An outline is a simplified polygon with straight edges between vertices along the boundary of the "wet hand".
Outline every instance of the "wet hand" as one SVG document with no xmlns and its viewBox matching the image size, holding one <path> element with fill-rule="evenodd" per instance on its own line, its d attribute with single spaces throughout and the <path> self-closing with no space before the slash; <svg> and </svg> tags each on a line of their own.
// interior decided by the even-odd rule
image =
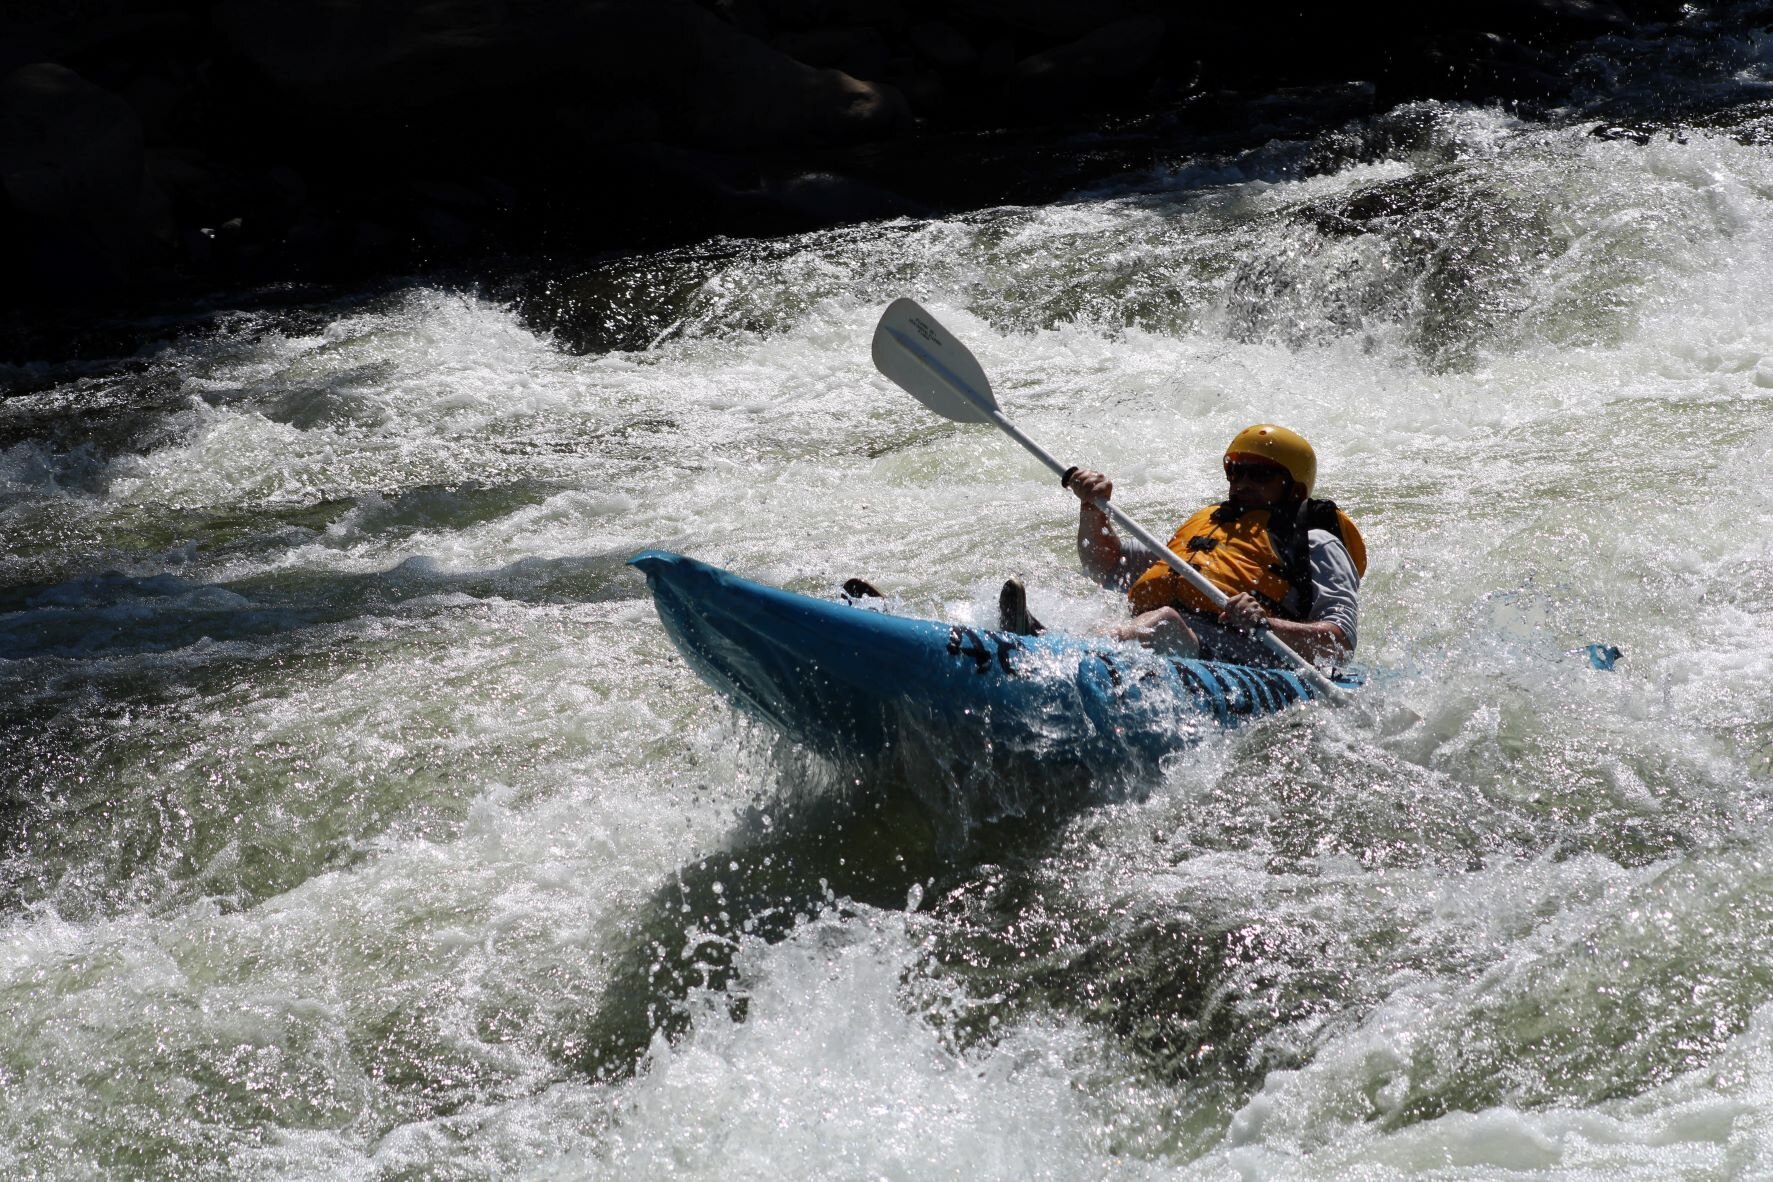
<svg viewBox="0 0 1773 1182">
<path fill-rule="evenodd" d="M 1267 627 L 1267 613 L 1259 602 L 1249 593 L 1242 593 L 1229 599 L 1221 613 L 1220 621 L 1227 626 L 1247 632 L 1251 632 Z"/>
<path fill-rule="evenodd" d="M 1088 504 L 1104 504 L 1112 497 L 1113 483 L 1101 472 L 1078 468 L 1071 473 L 1067 486 L 1080 500 Z"/>
<path fill-rule="evenodd" d="M 1111 629 L 1109 634 L 1116 640 L 1134 641 L 1160 652 L 1191 658 L 1199 655 L 1199 639 L 1173 607 L 1165 607 L 1139 615 L 1126 624 Z"/>
</svg>

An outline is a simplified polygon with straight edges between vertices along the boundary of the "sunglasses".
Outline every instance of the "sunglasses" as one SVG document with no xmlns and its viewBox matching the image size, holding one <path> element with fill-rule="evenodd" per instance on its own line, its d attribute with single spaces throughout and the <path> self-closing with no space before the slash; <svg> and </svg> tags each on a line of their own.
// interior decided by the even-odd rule
<svg viewBox="0 0 1773 1182">
<path fill-rule="evenodd" d="M 1241 462 L 1233 461 L 1224 463 L 1224 472 L 1228 480 L 1246 479 L 1261 482 L 1286 478 L 1288 474 L 1284 468 L 1274 464 L 1255 462 Z"/>
</svg>

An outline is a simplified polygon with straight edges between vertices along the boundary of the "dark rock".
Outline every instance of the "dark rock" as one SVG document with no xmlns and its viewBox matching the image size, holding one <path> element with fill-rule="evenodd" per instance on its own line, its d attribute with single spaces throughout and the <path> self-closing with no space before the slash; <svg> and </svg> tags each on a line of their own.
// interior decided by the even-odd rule
<svg viewBox="0 0 1773 1182">
<path fill-rule="evenodd" d="M 430 251 L 449 257 L 469 251 L 479 244 L 480 236 L 471 222 L 446 210 L 434 207 L 420 209 L 416 219 L 421 243 Z"/>
<path fill-rule="evenodd" d="M 951 25 L 941 21 L 926 21 L 912 25 L 908 33 L 910 44 L 923 57 L 939 67 L 951 70 L 968 68 L 976 62 L 977 54 L 969 41 Z"/>
<path fill-rule="evenodd" d="M 799 212 L 811 225 L 825 225 L 877 220 L 895 217 L 928 217 L 933 211 L 927 206 L 885 188 L 831 173 L 808 173 L 768 186 L 766 192 L 789 208 Z"/>
<path fill-rule="evenodd" d="M 0 180 L 6 204 L 0 213 L 12 257 L 21 263 L 26 281 L 74 298 L 113 292 L 131 285 L 168 257 L 174 240 L 167 198 L 149 176 L 140 122 L 127 102 L 58 64 L 40 63 L 14 69 L 0 85 Z"/>
<path fill-rule="evenodd" d="M 397 7 L 366 0 L 332 0 L 316 5 L 294 5 L 272 0 L 223 0 L 217 21 L 230 46 L 280 98 L 278 114 L 305 119 L 309 133 L 325 139 L 351 133 L 327 115 L 348 108 L 362 126 L 355 134 L 387 142 L 396 155 L 421 156 L 443 151 L 468 151 L 503 158 L 518 148 L 510 129 L 532 119 L 535 100 L 542 94 L 573 96 L 561 109 L 583 109 L 589 123 L 622 111 L 648 113 L 630 143 L 657 136 L 723 147 L 818 145 L 896 133 L 904 123 L 904 103 L 891 89 L 797 61 L 688 0 L 598 0 L 577 6 L 560 0 L 513 8 L 490 0 L 437 11 L 425 6 Z"/>
<path fill-rule="evenodd" d="M 393 258 L 398 252 L 399 242 L 397 236 L 385 226 L 370 220 L 356 225 L 348 250 L 364 260 L 377 261 Z"/>
<path fill-rule="evenodd" d="M 1627 31 L 1633 23 L 1621 8 L 1605 0 L 1493 0 L 1466 16 L 1465 20 L 1477 27 L 1489 29 L 1529 43 L 1549 39 L 1561 42 L 1579 38 L 1588 38 Z"/>
<path fill-rule="evenodd" d="M 890 135 L 909 128 L 909 113 L 902 95 L 892 86 L 859 80 L 836 70 L 811 68 L 697 10 L 692 10 L 685 26 L 691 49 L 687 75 L 667 82 L 692 83 L 688 137 L 695 142 L 726 149 L 784 145 L 848 143 Z"/>
<path fill-rule="evenodd" d="M 1006 37 L 998 37 L 987 44 L 979 56 L 978 71 L 982 81 L 999 82 L 1009 77 L 1014 71 L 1018 57 L 1014 42 Z"/>
<path fill-rule="evenodd" d="M 648 97 L 636 96 L 627 100 L 597 105 L 593 102 L 567 104 L 556 109 L 553 118 L 555 128 L 567 142 L 586 148 L 611 144 L 630 145 L 646 144 L 658 140 L 665 132 L 664 118 Z"/>
<path fill-rule="evenodd" d="M 763 39 L 768 39 L 771 33 L 770 20 L 762 0 L 712 0 L 710 7 L 715 14 L 745 33 Z"/>
<path fill-rule="evenodd" d="M 193 149 L 176 149 L 160 148 L 146 152 L 146 166 L 152 179 L 173 204 L 176 216 L 184 214 L 187 210 L 209 206 L 221 183 L 217 173 L 223 167 Z"/>
<path fill-rule="evenodd" d="M 208 289 L 221 280 L 270 290 L 292 275 L 338 283 L 502 253 L 643 251 L 723 234 L 760 236 L 915 210 L 1043 200 L 1110 174 L 1190 152 L 1240 152 L 1273 137 L 1310 139 L 1332 125 L 1421 97 L 1555 107 L 1578 77 L 1589 87 L 1599 75 L 1579 62 L 1609 60 L 1653 33 L 1651 22 L 1681 22 L 1684 52 L 1705 53 L 1692 31 L 1712 19 L 1673 0 L 1514 0 L 1423 8 L 1404 22 L 1375 0 L 1328 6 L 1273 0 L 1182 10 L 1155 0 L 494 0 L 99 0 L 74 5 L 31 0 L 0 22 L 0 258 L 26 279 L 4 289 L 33 303 Z M 1603 117 L 1630 132 L 1642 111 L 1625 105 Z M 1765 21 L 1750 13 L 1720 38 Z"/>
<path fill-rule="evenodd" d="M 1245 141 L 1308 136 L 1316 129 L 1373 114 L 1376 86 L 1364 81 L 1321 86 L 1281 88 L 1265 94 L 1250 95 L 1221 91 L 1190 95 L 1182 105 L 1183 120 L 1196 133 L 1209 129 L 1221 135 L 1229 133 Z"/>
<path fill-rule="evenodd" d="M 906 12 L 903 5 L 892 0 L 761 0 L 762 7 L 777 29 L 801 29 L 865 25 L 877 28 L 895 30 L 903 28 L 906 22 Z"/>
<path fill-rule="evenodd" d="M 822 13 L 824 5 L 818 0 L 761 0 L 761 8 L 770 25 L 777 30 L 813 28 L 829 21 Z"/>
<path fill-rule="evenodd" d="M 850 17 L 849 23 L 864 24 L 877 28 L 888 34 L 900 34 L 908 27 L 911 17 L 905 6 L 896 0 L 839 0 L 835 7 Z"/>
<path fill-rule="evenodd" d="M 881 81 L 888 79 L 891 51 L 886 41 L 876 29 L 865 26 L 853 26 L 784 34 L 775 40 L 775 47 L 796 60 L 810 66 L 836 69 L 858 79 Z"/>
<path fill-rule="evenodd" d="M 1012 84 L 1012 98 L 1027 111 L 1051 111 L 1070 108 L 1096 101 L 1136 83 L 1154 61 L 1163 43 L 1166 25 L 1160 17 L 1132 17 L 1106 25 L 1073 42 L 1026 57 L 1016 64 Z"/>
<path fill-rule="evenodd" d="M 285 213 L 300 209 L 307 201 L 308 187 L 300 173 L 295 169 L 286 165 L 275 165 L 267 171 L 266 180 L 274 202 Z"/>
<path fill-rule="evenodd" d="M 1414 76 L 1400 72 L 1391 79 L 1399 92 L 1476 99 L 1503 93 L 1515 99 L 1548 100 L 1560 91 L 1565 81 L 1554 57 L 1495 33 L 1456 31 L 1435 37 L 1413 57 Z"/>
<path fill-rule="evenodd" d="M 212 270 L 218 264 L 213 249 L 213 234 L 200 228 L 182 228 L 178 235 L 178 247 L 187 266 L 206 273 Z"/>
<path fill-rule="evenodd" d="M 311 213 L 306 213 L 291 226 L 285 236 L 285 244 L 297 268 L 305 261 L 334 258 L 341 246 L 338 225 L 330 219 Z"/>
<path fill-rule="evenodd" d="M 123 93 L 141 122 L 146 140 L 162 142 L 180 135 L 188 115 L 187 109 L 196 93 L 197 87 L 193 79 L 170 72 L 154 73 L 137 78 Z"/>
<path fill-rule="evenodd" d="M 839 223 L 930 213 L 929 207 L 882 185 L 828 172 L 810 171 L 782 177 L 758 169 L 753 161 L 739 154 L 655 148 L 645 163 L 659 174 L 656 184 L 667 200 L 694 208 L 700 213 L 716 209 L 727 224 L 745 227 L 747 233 L 791 233 Z"/>
<path fill-rule="evenodd" d="M 1073 41 L 1132 14 L 1133 8 L 1120 0 L 1097 0 L 1087 5 L 1070 0 L 952 0 L 947 16 L 957 21 L 963 14 L 975 18 L 986 27 L 1030 34 L 1049 43 Z"/>
<path fill-rule="evenodd" d="M 423 200 L 438 207 L 455 211 L 471 213 L 485 210 L 491 203 L 488 193 L 471 185 L 450 181 L 421 181 L 413 186 L 415 194 Z"/>
<path fill-rule="evenodd" d="M 1618 0 L 1617 6 L 1625 12 L 1634 25 L 1641 25 L 1676 22 L 1686 15 L 1690 7 L 1686 0 Z"/>
<path fill-rule="evenodd" d="M 903 77 L 899 81 L 899 86 L 911 110 L 922 116 L 934 116 L 944 111 L 948 104 L 949 94 L 941 79 L 934 72 L 920 71 Z"/>
</svg>

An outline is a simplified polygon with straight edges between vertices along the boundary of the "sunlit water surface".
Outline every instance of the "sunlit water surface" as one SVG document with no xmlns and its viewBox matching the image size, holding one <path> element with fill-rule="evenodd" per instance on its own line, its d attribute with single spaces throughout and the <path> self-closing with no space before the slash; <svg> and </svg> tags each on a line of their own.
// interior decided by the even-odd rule
<svg viewBox="0 0 1773 1182">
<path fill-rule="evenodd" d="M 0 1162 L 19 1177 L 1125 1178 L 1355 1176 L 1738 1177 L 1773 1170 L 1773 502 L 1773 154 L 1729 129 L 1618 138 L 1423 105 L 1314 145 L 1162 171 L 1056 205 L 679 251 L 560 280 L 551 319 L 486 296 L 425 287 L 301 316 L 242 315 L 153 351 L 122 372 L 50 382 L 0 404 L 0 709 L 5 847 L 0 869 Z M 1111 472 L 1124 508 L 1159 531 L 1216 495 L 1223 442 L 1252 420 L 1289 423 L 1318 446 L 1322 488 L 1360 521 L 1371 552 L 1359 655 L 1375 676 L 1352 709 L 1305 708 L 1199 744 L 1148 781 L 1087 783 L 1041 820 L 909 852 L 772 829 L 771 815 L 843 785 L 732 713 L 676 658 L 626 557 L 658 545 L 815 595 L 862 574 L 906 612 L 982 624 L 1005 575 L 1020 574 L 1049 625 L 1088 631 L 1123 611 L 1075 568 L 1074 501 L 1003 436 L 938 421 L 872 371 L 868 341 L 881 307 L 902 293 L 920 298 L 977 354 L 1012 419 L 1061 458 Z M 752 913 L 722 875 L 773 875 L 786 909 Z M 578 353 L 544 321 L 635 346 Z M 1627 653 L 1610 675 L 1572 654 L 1594 640 Z"/>
</svg>

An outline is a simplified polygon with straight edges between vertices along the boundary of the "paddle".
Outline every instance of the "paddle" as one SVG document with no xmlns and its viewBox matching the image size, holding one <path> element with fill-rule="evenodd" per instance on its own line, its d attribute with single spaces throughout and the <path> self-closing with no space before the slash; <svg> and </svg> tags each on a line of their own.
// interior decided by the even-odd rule
<svg viewBox="0 0 1773 1182">
<path fill-rule="evenodd" d="M 985 373 L 970 352 L 912 299 L 902 298 L 893 301 L 882 314 L 873 339 L 872 356 L 879 371 L 938 415 L 962 423 L 991 423 L 1025 448 L 1065 482 L 1070 471 L 1014 425 L 998 410 Z M 1111 502 L 1098 502 L 1114 522 L 1162 558 L 1216 606 L 1223 609 L 1229 597 Z M 1347 700 L 1344 692 L 1267 628 L 1258 632 L 1260 643 L 1289 664 L 1323 696 L 1338 703 Z"/>
</svg>

